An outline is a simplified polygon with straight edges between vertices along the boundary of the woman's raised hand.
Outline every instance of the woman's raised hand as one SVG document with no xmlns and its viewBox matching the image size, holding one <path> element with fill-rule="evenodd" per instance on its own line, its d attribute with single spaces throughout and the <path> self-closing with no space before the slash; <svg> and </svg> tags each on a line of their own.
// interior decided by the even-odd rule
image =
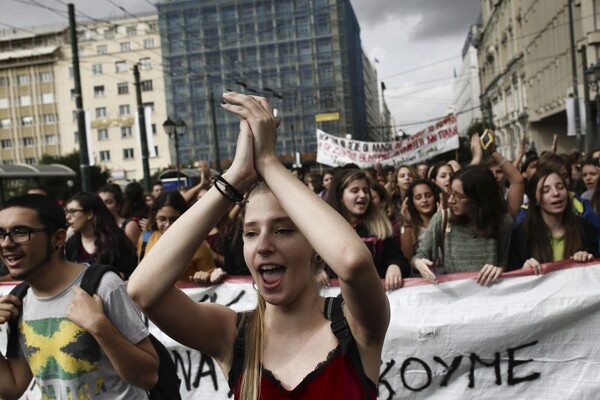
<svg viewBox="0 0 600 400">
<path fill-rule="evenodd" d="M 262 164 L 268 160 L 277 159 L 275 148 L 277 138 L 277 134 L 276 130 L 278 122 L 273 114 L 273 110 L 266 98 L 254 96 L 249 96 L 231 91 L 223 94 L 223 98 L 226 102 L 221 106 L 225 109 L 240 116 L 247 123 L 253 138 L 253 146 L 254 166 L 260 174 Z M 236 150 L 236 159 L 238 154 Z"/>
</svg>

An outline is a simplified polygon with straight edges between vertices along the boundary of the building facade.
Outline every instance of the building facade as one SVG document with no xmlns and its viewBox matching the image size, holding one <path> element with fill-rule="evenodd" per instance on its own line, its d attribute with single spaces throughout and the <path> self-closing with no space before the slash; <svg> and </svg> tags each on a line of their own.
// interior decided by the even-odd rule
<svg viewBox="0 0 600 400">
<path fill-rule="evenodd" d="M 221 94 L 227 89 L 267 96 L 278 109 L 281 120 L 277 150 L 280 155 L 295 152 L 316 154 L 316 127 L 340 137 L 350 133 L 354 139 L 365 140 L 369 138 L 367 95 L 359 25 L 349 0 L 268 0 L 257 2 L 250 0 L 176 0 L 157 4 L 158 8 L 164 58 L 168 113 L 171 118 L 180 118 L 188 124 L 188 133 L 182 140 L 181 159 L 190 161 L 201 160 L 216 161 L 218 152 L 219 159 L 229 159 L 233 157 L 239 125 L 235 117 L 224 112 L 219 105 Z M 329 116 L 317 124 L 316 116 L 321 114 Z"/>
<path fill-rule="evenodd" d="M 145 113 L 150 156 L 148 160 L 151 174 L 169 165 L 171 158 L 169 138 L 161 127 L 166 118 L 166 101 L 157 14 L 77 24 L 82 93 L 87 127 L 87 143 L 90 155 L 90 161 L 108 168 L 115 182 L 122 183 L 143 178 L 140 132 L 137 116 L 138 110 L 133 66 L 137 64 L 140 75 L 140 87 L 143 106 L 150 110 Z M 62 104 L 69 105 L 62 108 L 61 123 L 63 151 L 69 152 L 79 148 L 73 89 L 72 67 L 67 61 L 59 63 L 58 69 L 62 81 L 71 83 L 62 90 Z M 63 49 L 65 60 L 71 60 L 71 47 L 66 45 Z"/>
<path fill-rule="evenodd" d="M 462 53 L 462 65 L 455 79 L 453 89 L 453 99 L 454 109 L 457 120 L 457 126 L 460 135 L 465 135 L 469 127 L 474 123 L 481 122 L 482 118 L 481 105 L 479 97 L 480 93 L 479 71 L 477 54 L 477 50 L 473 45 L 472 39 L 474 34 L 477 34 L 477 26 L 472 26 L 466 39 Z"/>
<path fill-rule="evenodd" d="M 66 27 L 37 27 L 26 31 L 16 31 L 8 30 L 0 31 L 0 159 L 3 164 L 8 165 L 19 163 L 34 164 L 45 154 L 56 156 L 61 154 L 61 137 L 59 128 L 60 94 L 61 87 L 57 71 L 58 65 L 61 58 L 61 47 L 64 43 Z"/>
<path fill-rule="evenodd" d="M 529 129 L 532 141 L 538 146 L 538 150 L 547 150 L 551 146 L 553 134 L 559 134 L 559 151 L 566 152 L 577 146 L 575 137 L 567 135 L 567 123 L 566 100 L 575 94 L 573 88 L 572 50 L 570 40 L 570 27 L 572 23 L 577 43 L 582 37 L 581 23 L 584 19 L 581 12 L 580 2 L 570 1 L 553 1 L 542 4 L 531 0 L 522 0 L 520 18 L 522 28 L 524 60 L 528 103 Z M 582 96 L 581 75 L 582 66 L 580 54 L 576 53 L 578 98 Z M 572 2 L 572 19 L 569 15 L 569 6 Z"/>
<path fill-rule="evenodd" d="M 136 119 L 137 107 L 133 70 L 133 64 L 139 67 L 143 105 L 151 109 L 146 113 L 152 155 L 149 159 L 150 173 L 169 166 L 170 160 L 169 139 L 160 126 L 166 119 L 165 93 L 157 14 L 128 18 L 78 24 L 77 28 L 83 105 L 86 116 L 87 142 L 91 164 L 97 164 L 109 169 L 115 182 L 122 183 L 143 178 L 142 158 L 138 124 Z M 35 165 L 43 155 L 57 156 L 79 150 L 79 137 L 75 109 L 74 85 L 71 48 L 67 25 L 55 27 L 42 27 L 14 32 L 0 31 L 0 158 L 4 164 L 26 163 Z"/>
<path fill-rule="evenodd" d="M 520 140 L 525 131 L 527 110 L 528 109 L 527 94 L 524 84 L 526 74 L 522 42 L 523 38 L 522 29 L 526 25 L 523 20 L 523 0 L 482 0 L 482 24 L 474 38 L 473 43 L 478 51 L 478 58 L 481 93 L 480 99 L 483 109 L 483 119 L 486 124 L 494 126 L 499 151 L 506 157 L 511 158 L 515 157 Z"/>
</svg>

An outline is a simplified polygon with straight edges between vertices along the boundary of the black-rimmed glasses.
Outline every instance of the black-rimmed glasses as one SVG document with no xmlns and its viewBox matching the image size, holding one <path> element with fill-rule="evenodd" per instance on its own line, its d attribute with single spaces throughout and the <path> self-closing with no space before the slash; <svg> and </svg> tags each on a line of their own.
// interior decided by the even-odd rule
<svg viewBox="0 0 600 400">
<path fill-rule="evenodd" d="M 8 232 L 0 231 L 0 243 L 4 241 L 4 239 L 8 236 L 11 242 L 15 244 L 20 244 L 28 242 L 31 240 L 31 234 L 41 232 L 49 232 L 52 230 L 45 228 L 32 228 L 18 227 Z"/>
<path fill-rule="evenodd" d="M 65 215 L 73 215 L 77 212 L 83 212 L 86 210 L 82 209 L 66 209 L 65 211 Z"/>
</svg>

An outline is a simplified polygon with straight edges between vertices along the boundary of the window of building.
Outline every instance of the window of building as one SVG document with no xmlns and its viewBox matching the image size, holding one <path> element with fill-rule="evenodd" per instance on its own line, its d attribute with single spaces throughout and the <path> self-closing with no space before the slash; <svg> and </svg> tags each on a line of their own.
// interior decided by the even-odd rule
<svg viewBox="0 0 600 400">
<path fill-rule="evenodd" d="M 152 68 L 151 63 L 151 59 L 149 58 L 141 58 L 139 61 L 141 71 L 142 70 L 149 70 Z"/>
<path fill-rule="evenodd" d="M 99 153 L 100 161 L 107 162 L 105 161 L 110 161 L 110 151 L 108 150 L 100 150 Z"/>
<path fill-rule="evenodd" d="M 332 82 L 334 78 L 333 77 L 333 65 L 328 64 L 330 65 L 321 65 L 318 70 L 320 83 Z"/>
<path fill-rule="evenodd" d="M 72 121 L 77 121 L 78 115 L 76 110 L 73 110 L 72 113 Z"/>
<path fill-rule="evenodd" d="M 124 42 L 120 43 L 120 48 L 121 52 L 127 52 L 131 51 L 131 43 L 129 42 Z"/>
<path fill-rule="evenodd" d="M 310 34 L 310 30 L 309 19 L 306 17 L 301 17 L 296 20 L 296 24 L 297 36 L 300 37 L 308 37 Z"/>
<path fill-rule="evenodd" d="M 0 98 L 0 109 L 5 109 L 9 107 L 9 99 L 7 98 Z"/>
<path fill-rule="evenodd" d="M 54 134 L 49 134 L 51 135 L 45 135 L 44 140 L 46 145 L 57 145 L 58 143 L 58 135 Z"/>
<path fill-rule="evenodd" d="M 151 129 L 152 135 L 156 135 L 157 133 L 157 129 L 156 124 L 152 123 L 154 124 L 151 124 Z"/>
<path fill-rule="evenodd" d="M 33 125 L 33 117 L 31 116 L 25 116 L 21 117 L 21 125 L 24 126 L 29 126 Z"/>
<path fill-rule="evenodd" d="M 135 26 L 129 26 L 126 28 L 126 32 L 127 36 L 136 36 L 137 34 L 137 27 Z"/>
<path fill-rule="evenodd" d="M 155 111 L 154 104 L 154 102 L 146 102 L 148 103 L 143 103 L 143 108 L 145 109 L 146 107 L 150 107 L 152 113 L 153 112 Z"/>
<path fill-rule="evenodd" d="M 14 160 L 3 160 L 3 164 L 6 165 L 12 165 L 14 164 Z"/>
<path fill-rule="evenodd" d="M 9 78 L 7 77 L 0 77 L 0 87 L 4 87 L 9 85 Z"/>
<path fill-rule="evenodd" d="M 160 156 L 159 155 L 159 150 L 158 146 L 154 146 L 154 152 L 156 157 Z"/>
<path fill-rule="evenodd" d="M 10 128 L 12 124 L 11 123 L 11 119 L 7 118 L 2 118 L 4 119 L 0 119 L 0 128 L 5 129 L 6 129 Z"/>
<path fill-rule="evenodd" d="M 79 143 L 79 132 L 74 132 L 74 137 L 73 135 L 74 141 L 75 144 Z"/>
<path fill-rule="evenodd" d="M 114 37 L 116 28 L 114 27 L 110 27 L 104 30 L 104 37 L 108 39 L 110 39 Z"/>
<path fill-rule="evenodd" d="M 115 63 L 115 72 L 120 73 L 127 72 L 127 65 L 126 61 L 118 61 L 116 62 Z"/>
<path fill-rule="evenodd" d="M 34 146 L 35 142 L 35 138 L 33 137 L 24 137 L 23 139 L 22 137 L 23 146 L 26 147 L 30 147 Z"/>
<path fill-rule="evenodd" d="M 300 82 L 303 86 L 304 85 L 312 84 L 313 81 L 312 66 L 308 65 L 304 65 L 306 66 L 302 66 L 299 68 Z"/>
<path fill-rule="evenodd" d="M 44 114 L 43 116 L 43 120 L 44 124 L 53 124 L 57 122 L 56 114 Z"/>
<path fill-rule="evenodd" d="M 31 96 L 27 95 L 23 95 L 25 96 L 20 96 L 19 101 L 20 106 L 30 106 L 31 104 Z"/>
<path fill-rule="evenodd" d="M 302 62 L 308 62 L 312 60 L 312 51 L 310 42 L 306 41 L 303 41 L 298 43 L 298 48 L 299 60 Z"/>
<path fill-rule="evenodd" d="M 47 72 L 40 72 L 39 75 L 39 80 L 42 82 L 49 82 L 53 81 L 53 73 L 49 71 L 45 71 Z"/>
<path fill-rule="evenodd" d="M 42 103 L 45 104 L 53 104 L 55 101 L 54 93 L 42 93 Z"/>
<path fill-rule="evenodd" d="M 98 63 L 96 64 L 92 64 L 92 74 L 94 75 L 98 75 L 103 74 L 103 65 L 102 63 Z"/>
<path fill-rule="evenodd" d="M 325 9 L 319 12 L 315 17 L 315 21 L 314 26 L 317 34 L 330 34 L 330 16 L 328 11 Z"/>
<path fill-rule="evenodd" d="M 134 149 L 132 148 L 127 148 L 123 149 L 123 159 L 125 160 L 129 160 L 134 159 Z"/>
<path fill-rule="evenodd" d="M 69 77 L 70 78 L 72 79 L 74 76 L 74 71 L 73 67 L 69 67 L 68 71 Z"/>
<path fill-rule="evenodd" d="M 144 91 L 152 91 L 153 89 L 153 84 L 152 80 L 145 80 L 140 82 L 141 90 Z"/>
<path fill-rule="evenodd" d="M 155 47 L 154 40 L 155 39 L 144 39 L 143 43 L 143 47 L 146 49 L 151 49 Z"/>
<path fill-rule="evenodd" d="M 109 136 L 108 129 L 98 129 L 97 132 L 97 139 L 98 141 L 102 141 L 109 140 Z"/>
<path fill-rule="evenodd" d="M 149 23 L 147 33 L 153 33 L 157 32 L 158 28 L 157 23 Z"/>
<path fill-rule="evenodd" d="M 126 104 L 127 105 L 119 105 L 119 115 L 122 116 L 130 115 L 130 105 Z"/>
<path fill-rule="evenodd" d="M 107 54 L 108 52 L 107 45 L 98 45 L 97 48 L 97 53 L 98 55 Z"/>
<path fill-rule="evenodd" d="M 125 126 L 121 127 L 121 138 L 129 138 L 133 136 L 132 134 L 132 130 L 131 126 Z"/>
<path fill-rule="evenodd" d="M 18 75 L 17 78 L 18 85 L 25 85 L 29 84 L 29 76 L 27 75 Z"/>
<path fill-rule="evenodd" d="M 124 83 L 119 83 L 117 84 L 118 94 L 120 95 L 129 93 L 128 84 L 127 82 L 122 82 Z"/>
<path fill-rule="evenodd" d="M 3 139 L 1 140 L 0 141 L 0 146 L 2 149 L 6 149 L 11 148 L 13 147 L 12 143 L 12 139 Z"/>
<path fill-rule="evenodd" d="M 36 164 L 36 158 L 31 157 L 27 157 L 24 159 L 25 163 L 25 164 L 32 165 Z"/>
<path fill-rule="evenodd" d="M 104 85 L 99 85 L 101 86 L 94 86 L 94 97 L 104 97 L 105 95 L 105 90 Z"/>
<path fill-rule="evenodd" d="M 98 119 L 107 117 L 107 112 L 106 107 L 99 107 L 95 109 L 96 118 Z"/>
</svg>

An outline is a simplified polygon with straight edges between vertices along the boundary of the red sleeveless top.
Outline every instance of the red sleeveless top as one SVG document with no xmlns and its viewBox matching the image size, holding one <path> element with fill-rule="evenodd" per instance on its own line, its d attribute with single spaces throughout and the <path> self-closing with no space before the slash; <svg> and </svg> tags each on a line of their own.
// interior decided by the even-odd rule
<svg viewBox="0 0 600 400">
<path fill-rule="evenodd" d="M 366 399 L 356 372 L 347 356 L 342 356 L 340 345 L 329 354 L 327 359 L 303 379 L 301 383 L 291 390 L 286 390 L 270 371 L 262 368 L 261 390 L 260 400 L 318 399 L 337 400 L 365 400 L 376 399 L 375 386 L 369 379 L 370 396 Z M 235 400 L 239 398 L 242 375 L 241 371 L 235 385 L 231 385 Z M 228 378 L 232 379 L 234 374 L 233 369 Z"/>
</svg>

